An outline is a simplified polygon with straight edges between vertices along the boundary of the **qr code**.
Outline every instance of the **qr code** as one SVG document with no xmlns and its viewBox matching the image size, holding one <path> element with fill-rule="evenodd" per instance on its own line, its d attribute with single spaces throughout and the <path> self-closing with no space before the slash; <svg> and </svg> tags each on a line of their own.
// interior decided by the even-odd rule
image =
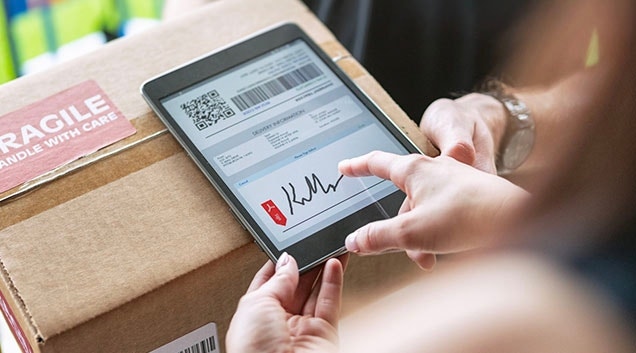
<svg viewBox="0 0 636 353">
<path fill-rule="evenodd" d="M 203 130 L 235 115 L 234 111 L 218 93 L 216 90 L 212 90 L 207 93 L 180 105 L 180 107 L 188 116 L 199 130 Z"/>
</svg>

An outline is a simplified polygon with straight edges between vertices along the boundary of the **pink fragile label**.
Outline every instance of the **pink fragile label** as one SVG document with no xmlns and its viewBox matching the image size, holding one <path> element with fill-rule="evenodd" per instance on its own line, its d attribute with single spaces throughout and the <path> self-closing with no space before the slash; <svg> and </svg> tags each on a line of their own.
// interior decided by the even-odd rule
<svg viewBox="0 0 636 353">
<path fill-rule="evenodd" d="M 0 117 L 0 192 L 3 192 L 70 162 L 135 133 L 135 129 L 94 81 L 86 81 L 80 84 L 16 111 Z"/>
</svg>

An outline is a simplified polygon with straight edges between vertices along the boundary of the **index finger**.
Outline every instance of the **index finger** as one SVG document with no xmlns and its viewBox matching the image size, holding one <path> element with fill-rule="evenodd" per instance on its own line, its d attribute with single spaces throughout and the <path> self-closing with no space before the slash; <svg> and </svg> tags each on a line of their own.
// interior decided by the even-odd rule
<svg viewBox="0 0 636 353">
<path fill-rule="evenodd" d="M 340 173 L 346 176 L 354 177 L 369 176 L 373 175 L 387 180 L 391 180 L 396 186 L 405 191 L 406 182 L 413 174 L 418 162 L 427 160 L 426 156 L 417 154 L 401 155 L 379 151 L 374 151 L 362 156 L 341 161 L 338 166 Z"/>
<path fill-rule="evenodd" d="M 343 276 L 343 264 L 336 259 L 329 259 L 325 265 L 321 283 L 315 305 L 315 317 L 324 319 L 334 327 L 338 328 L 338 320 L 340 312 L 342 300 Z"/>
<path fill-rule="evenodd" d="M 322 271 L 322 267 L 320 266 L 314 268 L 308 272 L 300 276 L 298 287 L 293 302 L 288 309 L 289 312 L 293 314 L 299 314 L 301 311 L 303 306 L 311 294 L 312 290 L 316 284 L 316 281 Z"/>
</svg>

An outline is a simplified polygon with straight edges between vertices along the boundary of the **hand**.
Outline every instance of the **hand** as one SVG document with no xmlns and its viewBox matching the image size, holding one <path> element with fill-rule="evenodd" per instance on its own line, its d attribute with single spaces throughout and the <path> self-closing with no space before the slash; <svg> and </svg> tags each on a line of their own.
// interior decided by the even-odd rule
<svg viewBox="0 0 636 353">
<path fill-rule="evenodd" d="M 430 269 L 435 263 L 434 254 L 460 251 L 484 245 L 491 241 L 485 234 L 492 234 L 493 227 L 503 224 L 522 204 L 529 194 L 503 178 L 476 169 L 445 156 L 434 158 L 415 154 L 402 156 L 376 151 L 360 157 L 340 162 L 339 171 L 346 176 L 354 177 L 374 175 L 381 178 L 390 180 L 407 195 L 398 215 L 393 218 L 370 223 L 346 237 L 346 248 L 351 252 L 361 254 L 376 254 L 390 250 L 406 250 L 408 256 L 424 269 Z"/>
<path fill-rule="evenodd" d="M 246 293 L 241 299 L 228 331 L 226 339 L 227 351 L 231 353 L 306 352 L 338 352 L 337 326 L 339 318 L 343 280 L 343 273 L 347 260 L 347 256 L 328 260 L 322 269 L 316 268 L 300 277 L 296 261 L 284 252 L 275 266 L 272 262 L 267 262 L 255 276 Z"/>
<path fill-rule="evenodd" d="M 492 174 L 496 174 L 495 159 L 496 153 L 505 128 L 506 120 L 506 111 L 502 104 L 492 97 L 483 94 L 473 93 L 454 100 L 446 99 L 439 99 L 432 103 L 425 111 L 420 124 L 420 128 L 427 137 L 440 151 L 441 155 L 451 157 L 459 161 Z"/>
</svg>

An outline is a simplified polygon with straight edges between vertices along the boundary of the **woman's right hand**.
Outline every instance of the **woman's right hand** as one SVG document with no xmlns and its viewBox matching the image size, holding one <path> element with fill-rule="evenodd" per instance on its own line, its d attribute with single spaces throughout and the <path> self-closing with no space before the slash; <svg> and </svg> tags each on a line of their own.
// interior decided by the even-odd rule
<svg viewBox="0 0 636 353">
<path fill-rule="evenodd" d="M 435 254 L 454 252 L 479 247 L 493 241 L 489 237 L 495 226 L 500 226 L 518 209 L 529 196 L 527 192 L 503 178 L 479 170 L 446 156 L 441 156 L 434 158 L 415 154 L 403 156 L 377 151 L 363 156 L 340 162 L 339 171 L 347 177 L 375 176 L 389 180 L 406 193 L 406 198 L 398 215 L 393 218 L 370 223 L 358 229 L 346 238 L 346 248 L 351 252 L 364 255 L 377 254 L 390 250 L 405 250 L 410 258 L 423 268 L 430 269 L 435 263 Z"/>
</svg>

